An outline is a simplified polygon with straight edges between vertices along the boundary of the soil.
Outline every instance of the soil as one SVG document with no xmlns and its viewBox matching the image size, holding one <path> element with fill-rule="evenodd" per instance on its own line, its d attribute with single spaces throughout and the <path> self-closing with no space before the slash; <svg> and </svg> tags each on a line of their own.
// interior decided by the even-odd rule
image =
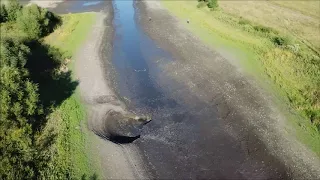
<svg viewBox="0 0 320 180">
<path fill-rule="evenodd" d="M 215 167 L 210 171 L 225 172 L 216 178 L 273 178 L 318 179 L 320 176 L 320 162 L 317 156 L 287 132 L 286 119 L 272 101 L 271 95 L 260 88 L 255 82 L 253 78 L 245 75 L 240 71 L 241 67 L 234 67 L 231 62 L 224 58 L 217 52 L 209 48 L 195 36 L 183 27 L 188 25 L 187 19 L 185 23 L 178 20 L 162 7 L 159 1 L 138 1 L 137 4 L 140 10 L 140 23 L 149 36 L 162 48 L 166 50 L 172 54 L 175 60 L 170 63 L 163 63 L 162 67 L 165 74 L 170 76 L 178 82 L 183 83 L 187 85 L 189 93 L 198 97 L 198 99 L 212 107 L 212 111 L 217 111 L 218 120 L 228 135 L 234 138 L 234 144 L 240 151 L 244 153 L 245 159 L 240 159 L 236 158 L 232 161 L 216 159 L 220 162 L 219 167 Z M 228 146 L 223 147 L 218 151 L 228 151 Z M 241 176 L 232 176 L 235 171 L 240 172 Z M 223 143 L 223 138 L 221 138 L 217 143 Z"/>
</svg>

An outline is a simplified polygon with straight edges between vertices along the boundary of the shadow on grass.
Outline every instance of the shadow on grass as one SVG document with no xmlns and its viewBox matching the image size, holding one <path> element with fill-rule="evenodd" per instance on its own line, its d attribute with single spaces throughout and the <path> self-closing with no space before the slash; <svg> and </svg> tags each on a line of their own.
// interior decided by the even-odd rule
<svg viewBox="0 0 320 180">
<path fill-rule="evenodd" d="M 66 59 L 61 52 L 56 48 L 43 44 L 37 41 L 32 41 L 27 43 L 31 50 L 26 66 L 29 70 L 31 80 L 38 84 L 39 92 L 39 98 L 40 102 L 43 106 L 44 113 L 41 115 L 44 117 L 39 117 L 37 121 L 33 123 L 33 128 L 38 129 L 44 126 L 46 122 L 47 115 L 51 113 L 53 109 L 59 106 L 63 101 L 71 96 L 74 92 L 78 84 L 78 81 L 73 81 L 71 75 L 71 71 L 64 69 L 62 72 L 61 67 Z"/>
</svg>

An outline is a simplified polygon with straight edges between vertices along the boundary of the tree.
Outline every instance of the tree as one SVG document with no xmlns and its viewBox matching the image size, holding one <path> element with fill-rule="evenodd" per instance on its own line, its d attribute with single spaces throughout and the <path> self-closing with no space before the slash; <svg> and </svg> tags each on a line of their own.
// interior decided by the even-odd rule
<svg viewBox="0 0 320 180">
<path fill-rule="evenodd" d="M 8 2 L 6 6 L 4 7 L 6 7 L 7 15 L 7 20 L 10 21 L 15 21 L 17 17 L 17 13 L 22 9 L 22 7 L 18 1 L 19 0 L 8 0 Z"/>
<path fill-rule="evenodd" d="M 46 35 L 54 30 L 54 28 L 59 21 L 59 18 L 52 13 L 48 11 L 45 9 L 41 8 L 35 4 L 31 5 L 23 8 L 21 12 L 18 13 L 17 22 L 18 27 L 24 32 L 26 32 L 29 37 L 33 39 L 37 39 L 41 37 Z"/>
<path fill-rule="evenodd" d="M 0 70 L 0 139 L 0 179 L 29 179 L 34 176 L 33 163 L 33 159 L 35 151 L 32 145 L 33 138 L 32 137 L 32 127 L 30 122 L 34 121 L 34 116 L 37 112 L 38 99 L 37 86 L 28 79 L 28 71 L 24 67 L 26 60 L 26 56 L 29 51 L 27 47 L 20 42 L 17 42 L 11 39 L 7 39 L 1 41 Z"/>
</svg>

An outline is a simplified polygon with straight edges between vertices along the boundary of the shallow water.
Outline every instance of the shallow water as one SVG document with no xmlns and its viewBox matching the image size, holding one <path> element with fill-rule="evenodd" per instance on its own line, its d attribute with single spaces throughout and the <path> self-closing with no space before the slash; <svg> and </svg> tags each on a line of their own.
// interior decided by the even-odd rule
<svg viewBox="0 0 320 180">
<path fill-rule="evenodd" d="M 89 2 L 85 2 L 84 1 L 83 6 L 90 6 L 99 4 L 103 1 L 87 1 Z"/>
<path fill-rule="evenodd" d="M 130 100 L 132 106 L 136 106 L 140 103 L 140 106 L 145 106 L 155 108 L 162 105 L 153 101 L 154 100 L 163 97 L 163 94 L 157 86 L 156 82 L 152 80 L 152 76 L 158 76 L 160 75 L 155 68 L 154 64 L 154 60 L 161 59 L 162 62 L 171 60 L 170 55 L 161 49 L 157 47 L 155 43 L 147 36 L 146 36 L 137 22 L 137 11 L 134 7 L 133 1 L 124 1 L 121 0 L 113 2 L 114 10 L 115 14 L 113 23 L 115 32 L 115 36 L 113 42 L 113 54 L 112 61 L 118 75 L 117 78 L 118 88 L 120 95 L 125 97 Z"/>
</svg>

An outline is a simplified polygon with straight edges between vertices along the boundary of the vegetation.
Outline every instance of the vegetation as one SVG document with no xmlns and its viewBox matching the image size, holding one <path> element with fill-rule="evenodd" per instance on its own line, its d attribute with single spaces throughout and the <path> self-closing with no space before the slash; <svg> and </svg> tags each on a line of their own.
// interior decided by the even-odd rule
<svg viewBox="0 0 320 180">
<path fill-rule="evenodd" d="M 73 79 L 68 63 L 76 47 L 74 43 L 80 43 L 94 21 L 94 14 L 83 14 L 67 15 L 62 18 L 62 25 L 58 29 L 63 33 L 66 46 L 57 45 L 42 38 L 50 33 L 49 40 L 51 36 L 60 36 L 51 32 L 60 25 L 61 19 L 52 13 L 35 5 L 23 7 L 15 0 L 11 0 L 5 5 L 1 5 L 0 72 L 0 167 L 0 179 L 81 179 L 91 175 L 94 180 L 96 176 L 89 167 L 89 162 L 85 148 L 86 138 L 81 127 L 85 114 L 76 91 L 78 82 Z"/>
<path fill-rule="evenodd" d="M 57 126 L 60 132 L 57 138 L 60 152 L 65 152 L 61 155 L 62 163 L 64 159 L 68 159 L 70 169 L 74 178 L 79 179 L 84 179 L 88 178 L 92 179 L 96 179 L 98 174 L 97 169 L 90 160 L 87 154 L 88 150 L 86 147 L 90 146 L 90 142 L 88 142 L 89 134 L 88 130 L 86 128 L 86 122 L 81 120 L 85 119 L 85 108 L 81 103 L 79 92 L 76 90 L 69 98 L 65 99 L 61 105 L 52 113 L 48 121 L 51 126 Z M 73 66 L 72 55 L 75 54 L 80 45 L 86 38 L 84 35 L 88 33 L 94 22 L 96 15 L 95 13 L 83 13 L 79 14 L 70 14 L 62 16 L 62 20 L 63 24 L 48 36 L 44 38 L 44 43 L 49 44 L 53 47 L 61 50 L 65 58 L 64 59 L 68 61 L 68 68 L 72 70 Z M 69 151 L 62 151 L 68 147 Z M 61 86 L 58 83 L 57 86 Z"/>
<path fill-rule="evenodd" d="M 7 11 L 4 4 L 0 4 L 0 23 L 3 22 L 7 21 L 7 16 L 8 18 Z"/>
<path fill-rule="evenodd" d="M 260 77 L 261 82 L 266 88 L 270 88 L 282 97 L 287 104 L 305 118 L 302 118 L 288 114 L 291 124 L 296 127 L 293 133 L 297 135 L 303 142 L 307 144 L 320 156 L 320 105 L 320 59 L 317 46 L 315 41 L 309 42 L 310 37 L 305 38 L 302 31 L 303 27 L 298 26 L 294 28 L 300 30 L 293 34 L 286 30 L 282 29 L 278 22 L 269 22 L 265 23 L 261 20 L 271 19 L 260 17 L 260 23 L 257 23 L 244 13 L 238 13 L 242 7 L 248 9 L 248 6 L 258 8 L 257 13 L 262 8 L 262 12 L 265 7 L 256 7 L 255 3 L 244 6 L 237 7 L 237 2 L 232 3 L 225 1 L 220 3 L 222 10 L 212 12 L 208 8 L 196 9 L 196 2 L 188 1 L 184 3 L 164 1 L 162 3 L 178 17 L 191 19 L 193 23 L 187 26 L 193 31 L 209 45 L 220 48 L 227 48 L 231 52 L 237 54 L 239 59 L 249 72 Z M 265 79 L 271 80 L 271 87 L 265 84 L 270 82 Z M 249 18 L 240 17 L 239 14 L 244 15 Z M 232 9 L 233 14 L 227 9 Z M 233 7 L 226 7 L 226 4 Z M 257 3 L 267 3 L 258 1 Z M 314 25 L 310 25 L 311 30 Z M 241 1 L 239 4 L 245 3 Z M 301 21 L 297 18 L 296 21 Z M 274 25 L 268 26 L 270 24 Z"/>
<path fill-rule="evenodd" d="M 52 32 L 55 29 L 53 29 L 57 24 L 60 21 L 58 17 L 53 14 L 45 9 L 41 8 L 34 4 L 23 8 L 22 11 L 19 11 L 16 22 L 17 22 L 18 28 L 23 32 L 27 33 L 29 37 L 33 39 L 37 39 L 46 35 Z"/>
<path fill-rule="evenodd" d="M 320 19 L 320 1 L 314 1 L 307 0 L 303 1 L 220 1 L 219 4 L 221 9 L 226 15 L 226 13 L 235 17 L 241 17 L 250 21 L 254 23 L 260 24 L 264 26 L 273 28 L 285 34 L 291 35 L 304 44 L 320 52 L 320 42 L 319 40 L 320 36 L 319 31 Z"/>
<path fill-rule="evenodd" d="M 216 10 L 214 9 L 218 8 L 218 0 L 198 0 L 199 3 L 197 7 L 199 8 L 204 7 L 205 4 L 208 5 L 206 6 L 212 10 Z"/>
<path fill-rule="evenodd" d="M 7 5 L 4 7 L 6 7 L 4 12 L 7 12 L 3 15 L 5 15 L 4 18 L 7 21 L 15 21 L 18 15 L 18 14 L 22 8 L 22 7 L 18 1 L 16 0 L 8 0 Z"/>
</svg>

